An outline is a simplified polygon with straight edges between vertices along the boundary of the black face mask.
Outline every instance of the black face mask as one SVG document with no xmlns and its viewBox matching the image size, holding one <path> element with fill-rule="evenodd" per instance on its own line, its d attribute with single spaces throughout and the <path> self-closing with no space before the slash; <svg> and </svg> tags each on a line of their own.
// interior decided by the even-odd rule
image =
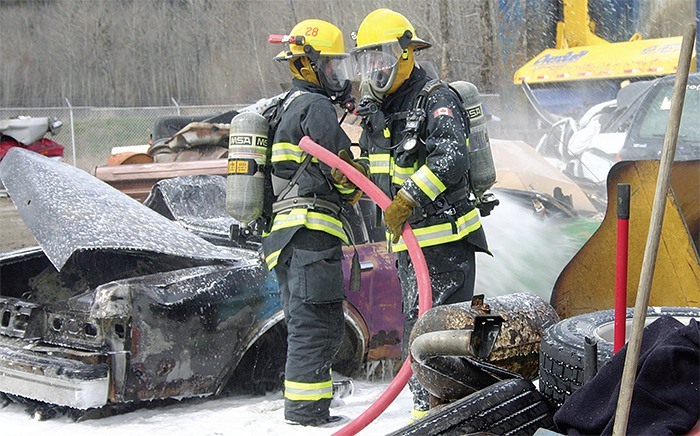
<svg viewBox="0 0 700 436">
<path fill-rule="evenodd" d="M 352 99 L 350 96 L 352 89 L 352 85 L 349 79 L 340 81 L 334 73 L 328 78 L 325 73 L 318 71 L 317 76 L 321 86 L 326 92 L 333 102 L 342 106 Z"/>
</svg>

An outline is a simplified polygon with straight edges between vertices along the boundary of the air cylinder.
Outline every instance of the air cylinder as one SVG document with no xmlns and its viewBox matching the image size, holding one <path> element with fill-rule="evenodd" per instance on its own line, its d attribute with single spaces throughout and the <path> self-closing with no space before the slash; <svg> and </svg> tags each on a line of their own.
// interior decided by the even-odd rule
<svg viewBox="0 0 700 436">
<path fill-rule="evenodd" d="M 492 187 L 496 180 L 496 173 L 483 109 L 481 96 L 476 86 L 469 82 L 463 81 L 449 83 L 459 94 L 462 98 L 465 110 L 470 122 L 469 148 L 470 166 L 469 174 L 471 183 L 477 197 L 481 198 L 486 191 Z"/>
<path fill-rule="evenodd" d="M 265 182 L 264 168 L 267 163 L 268 139 L 268 121 L 261 115 L 254 112 L 244 112 L 236 115 L 232 120 L 230 126 L 226 199 L 226 209 L 228 214 L 240 222 L 241 229 L 245 229 L 262 214 L 263 210 Z"/>
</svg>

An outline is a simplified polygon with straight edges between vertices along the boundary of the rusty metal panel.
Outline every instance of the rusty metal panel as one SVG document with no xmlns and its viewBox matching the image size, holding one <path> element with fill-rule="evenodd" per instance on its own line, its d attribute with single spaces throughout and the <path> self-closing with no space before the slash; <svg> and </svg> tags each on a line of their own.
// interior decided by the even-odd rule
<svg viewBox="0 0 700 436">
<path fill-rule="evenodd" d="M 649 306 L 663 306 L 700 307 L 700 265 L 698 255 L 698 233 L 700 229 L 699 207 L 700 161 L 674 162 L 671 173 L 671 186 L 667 196 L 664 217 L 650 295 Z M 599 228 L 563 270 L 556 282 L 552 294 L 551 303 L 562 318 L 614 307 L 617 225 L 616 202 L 609 201 L 605 217 Z M 649 227 L 659 166 L 658 160 L 620 162 L 611 169 L 607 183 L 607 194 L 609 199 L 616 199 L 617 183 L 629 183 L 631 189 L 629 231 L 629 244 L 627 306 L 634 307 Z"/>
</svg>

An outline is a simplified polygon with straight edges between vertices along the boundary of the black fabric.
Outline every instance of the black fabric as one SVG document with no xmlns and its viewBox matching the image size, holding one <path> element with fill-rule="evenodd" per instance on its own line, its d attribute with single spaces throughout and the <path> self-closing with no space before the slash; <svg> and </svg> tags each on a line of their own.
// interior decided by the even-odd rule
<svg viewBox="0 0 700 436">
<path fill-rule="evenodd" d="M 288 95 L 292 95 L 298 90 L 304 92 L 293 100 L 284 112 L 275 132 L 274 143 L 289 143 L 298 145 L 303 136 L 308 136 L 315 142 L 336 155 L 342 149 L 350 151 L 351 141 L 338 123 L 336 110 L 322 88 L 308 82 L 295 79 Z M 332 185 L 333 178 L 331 174 L 331 168 L 323 163 L 312 163 L 298 178 L 299 191 L 298 196 L 311 197 L 315 195 L 319 198 L 341 204 L 340 194 Z M 294 175 L 300 164 L 292 161 L 273 162 L 273 174 L 283 179 L 291 179 Z"/>
<path fill-rule="evenodd" d="M 634 435 L 644 434 L 657 435 L 687 434 L 699 420 L 700 398 L 698 387 L 700 383 L 700 326 L 694 318 L 687 326 L 670 316 L 662 316 L 644 329 L 628 421 L 627 434 Z M 571 435 L 607 435 L 612 433 L 627 347 L 625 346 L 604 365 L 593 379 L 574 392 L 554 415 L 555 424 L 560 432 Z"/>
<path fill-rule="evenodd" d="M 342 270 L 339 258 L 343 255 L 339 238 L 322 232 L 301 228 L 282 251 L 277 265 L 274 269 L 278 280 L 281 299 L 288 331 L 288 347 L 285 371 L 285 380 L 306 383 L 329 381 L 332 360 L 342 344 L 344 317 L 342 304 L 344 293 Z M 285 419 L 311 426 L 329 417 L 330 398 L 316 401 L 293 401 L 285 398 Z M 309 273 L 314 276 L 308 281 Z"/>
<path fill-rule="evenodd" d="M 468 301 L 473 297 L 475 278 L 475 247 L 464 240 L 457 241 L 437 246 L 424 248 L 423 252 L 428 268 L 432 291 L 432 306 Z M 418 318 L 418 288 L 415 270 L 409 256 L 408 252 L 398 252 L 398 275 L 402 289 L 402 301 L 404 317 L 404 325 L 402 347 L 402 356 L 404 360 L 409 354 L 408 348 L 410 333 Z M 409 387 L 414 397 L 414 408 L 421 410 L 429 410 L 428 392 L 420 384 L 413 375 L 409 381 Z"/>
</svg>

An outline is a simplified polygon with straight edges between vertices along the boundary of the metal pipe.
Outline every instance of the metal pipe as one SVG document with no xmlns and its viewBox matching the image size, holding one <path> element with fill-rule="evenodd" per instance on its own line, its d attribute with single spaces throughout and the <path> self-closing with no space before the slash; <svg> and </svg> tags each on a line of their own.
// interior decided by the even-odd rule
<svg viewBox="0 0 700 436">
<path fill-rule="evenodd" d="M 444 330 L 440 331 L 428 332 L 420 335 L 414 339 L 411 345 L 411 354 L 418 363 L 424 364 L 427 358 L 437 356 L 464 356 L 472 354 L 470 344 L 472 334 L 472 330 Z"/>
<path fill-rule="evenodd" d="M 75 132 L 73 114 L 73 110 L 72 106 L 70 102 L 67 98 L 64 98 L 69 108 L 69 115 L 71 131 L 71 142 L 73 162 L 73 167 L 77 167 L 76 155 L 75 138 Z"/>
<path fill-rule="evenodd" d="M 627 349 L 613 427 L 613 435 L 620 436 L 626 434 L 627 427 L 643 330 L 645 322 L 654 270 L 667 198 L 670 182 L 670 173 L 675 154 L 691 59 L 697 24 L 693 23 L 686 28 L 681 45 L 677 73 L 675 79 L 669 116 L 669 120 L 666 131 L 649 227 L 649 232 L 642 264 L 635 306 L 632 329 Z"/>
<path fill-rule="evenodd" d="M 180 106 L 176 100 L 172 97 L 171 96 L 171 100 L 177 109 L 177 115 L 180 116 L 181 114 L 181 110 Z"/>
<path fill-rule="evenodd" d="M 584 372 L 584 384 L 591 380 L 597 373 L 597 339 L 586 336 L 584 342 L 584 360 L 583 364 Z"/>
<path fill-rule="evenodd" d="M 630 201 L 630 184 L 617 184 L 617 234 L 616 275 L 614 323 L 614 333 L 613 352 L 616 353 L 624 346 L 626 337 L 626 314 L 628 259 L 629 229 Z"/>
</svg>

